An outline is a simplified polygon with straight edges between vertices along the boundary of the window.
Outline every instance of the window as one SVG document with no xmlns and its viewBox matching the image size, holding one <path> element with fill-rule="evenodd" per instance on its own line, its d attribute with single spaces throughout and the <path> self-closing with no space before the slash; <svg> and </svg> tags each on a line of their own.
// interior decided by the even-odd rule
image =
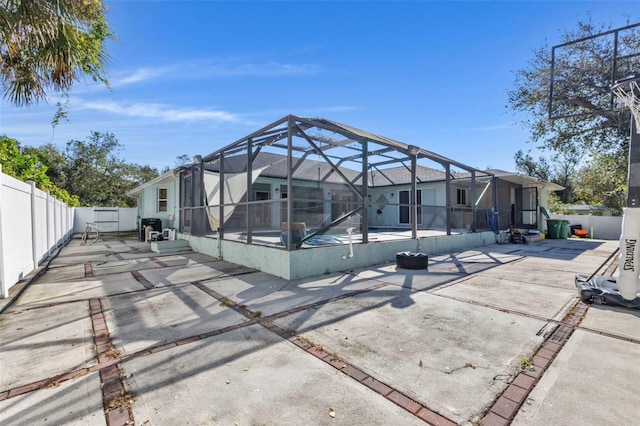
<svg viewBox="0 0 640 426">
<path fill-rule="evenodd" d="M 460 205 L 465 205 L 467 204 L 466 199 L 466 189 L 462 189 L 458 188 L 457 191 L 457 204 Z"/>
<path fill-rule="evenodd" d="M 167 188 L 158 188 L 157 195 L 157 201 L 158 199 L 157 208 L 157 212 L 167 212 L 167 205 L 168 201 L 167 196 L 168 198 L 168 192 Z"/>
</svg>

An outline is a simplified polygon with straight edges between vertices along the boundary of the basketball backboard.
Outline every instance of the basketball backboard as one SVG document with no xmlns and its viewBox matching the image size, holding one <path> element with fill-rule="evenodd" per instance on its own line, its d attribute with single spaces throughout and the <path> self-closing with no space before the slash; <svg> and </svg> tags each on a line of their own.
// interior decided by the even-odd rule
<svg viewBox="0 0 640 426">
<path fill-rule="evenodd" d="M 551 54 L 550 83 L 548 112 L 550 119 L 587 115 L 613 110 L 617 105 L 616 98 L 611 89 L 617 80 L 621 80 L 640 70 L 640 23 L 637 23 L 553 46 Z"/>
</svg>

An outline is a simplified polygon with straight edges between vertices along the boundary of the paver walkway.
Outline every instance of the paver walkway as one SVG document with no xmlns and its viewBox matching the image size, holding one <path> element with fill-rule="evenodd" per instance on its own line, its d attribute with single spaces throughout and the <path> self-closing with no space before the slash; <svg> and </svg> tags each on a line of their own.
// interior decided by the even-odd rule
<svg viewBox="0 0 640 426">
<path fill-rule="evenodd" d="M 83 247 L 73 239 L 0 317 L 0 424 L 154 424 L 295 425 L 299 424 L 390 425 L 433 424 L 560 424 L 605 425 L 633 424 L 640 414 L 636 390 L 640 379 L 640 315 L 636 312 L 580 303 L 573 282 L 575 273 L 592 273 L 614 250 L 618 242 L 586 240 L 546 240 L 526 245 L 495 245 L 448 255 L 431 256 L 428 271 L 400 270 L 393 263 L 291 282 L 194 252 L 161 256 L 149 251 L 149 245 L 132 240 L 106 241 Z M 584 395 L 599 395 L 585 401 Z"/>
</svg>

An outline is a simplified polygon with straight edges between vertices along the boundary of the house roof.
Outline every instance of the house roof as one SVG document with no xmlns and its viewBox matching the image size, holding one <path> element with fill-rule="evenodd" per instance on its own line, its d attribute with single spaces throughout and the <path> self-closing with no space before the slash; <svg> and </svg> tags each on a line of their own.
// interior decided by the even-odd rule
<svg viewBox="0 0 640 426">
<path fill-rule="evenodd" d="M 342 178 L 336 173 L 335 173 L 330 165 L 324 162 L 307 159 L 299 166 L 296 169 L 296 165 L 301 158 L 293 157 L 294 170 L 293 179 L 312 181 L 319 181 L 333 183 L 342 183 Z M 288 175 L 287 155 L 276 154 L 267 152 L 259 152 L 254 159 L 252 163 L 252 168 L 256 169 L 268 166 L 261 174 L 261 177 L 269 177 L 282 179 L 286 179 Z M 247 167 L 247 157 L 243 154 L 224 158 L 224 169 L 225 173 L 238 173 L 246 171 Z M 358 177 L 360 173 L 345 167 L 340 167 L 341 173 L 351 181 L 356 180 L 353 184 L 360 184 L 361 181 Z M 211 171 L 218 172 L 220 169 L 220 162 L 213 164 L 205 164 L 205 169 Z"/>
<path fill-rule="evenodd" d="M 342 179 L 338 174 L 332 171 L 332 167 L 325 162 L 305 159 L 301 166 L 295 169 L 293 177 L 300 180 L 317 181 L 332 183 L 341 183 Z M 370 187 L 376 187 L 411 184 L 411 171 L 406 167 L 400 166 L 386 169 L 376 169 L 370 172 L 368 179 Z M 286 179 L 288 173 L 287 156 L 283 155 L 265 152 L 259 152 L 252 163 L 254 169 L 269 166 L 261 173 L 261 177 L 268 177 Z M 440 182 L 446 179 L 446 173 L 429 167 L 417 165 L 416 170 L 417 182 Z M 244 154 L 224 158 L 224 168 L 226 173 L 239 173 L 247 170 L 247 158 Z M 360 172 L 341 166 L 340 171 L 343 175 L 357 185 L 361 184 Z M 219 172 L 220 166 L 218 162 L 214 164 L 205 164 L 205 169 L 210 171 Z M 293 160 L 294 168 L 300 158 L 295 156 Z"/>
<path fill-rule="evenodd" d="M 153 185 L 162 183 L 166 181 L 167 182 L 177 179 L 177 176 L 174 175 L 173 171 L 169 171 L 165 173 L 147 182 L 146 182 L 131 190 L 126 192 L 127 196 L 135 197 L 142 193 L 145 189 Z"/>
<path fill-rule="evenodd" d="M 603 211 L 604 209 L 603 207 L 584 204 L 577 204 L 573 205 L 570 205 L 567 210 L 580 212 L 581 211 L 586 212 Z"/>
<path fill-rule="evenodd" d="M 556 191 L 563 190 L 564 187 L 555 183 L 544 180 L 539 178 L 512 172 L 510 172 L 498 169 L 490 169 L 485 172 L 489 173 L 502 180 L 520 185 L 524 187 L 536 187 L 541 190 Z M 456 177 L 461 178 L 471 178 L 471 173 L 455 173 Z"/>
<path fill-rule="evenodd" d="M 390 169 L 377 170 L 370 172 L 369 177 L 370 186 L 374 187 L 400 185 L 411 183 L 411 173 L 409 169 L 405 167 L 395 167 Z M 416 165 L 416 173 L 417 183 L 427 182 L 444 181 L 446 178 L 446 173 L 435 169 L 419 165 Z"/>
</svg>

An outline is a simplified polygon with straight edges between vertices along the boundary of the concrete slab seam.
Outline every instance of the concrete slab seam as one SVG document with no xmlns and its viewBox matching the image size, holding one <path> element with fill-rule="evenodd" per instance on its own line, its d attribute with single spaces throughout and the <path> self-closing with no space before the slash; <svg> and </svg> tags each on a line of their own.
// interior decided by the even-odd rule
<svg viewBox="0 0 640 426">
<path fill-rule="evenodd" d="M 138 271 L 137 271 L 130 272 L 134 278 L 135 279 L 143 286 L 147 289 L 152 289 L 156 287 L 150 282 Z"/>
<path fill-rule="evenodd" d="M 310 309 L 322 306 L 326 304 L 375 290 L 390 285 L 386 283 L 380 283 L 373 286 L 351 292 L 338 296 L 333 297 L 323 300 L 300 306 L 276 313 L 263 318 L 265 320 L 270 320 L 279 318 Z M 225 306 L 233 309 L 251 320 L 255 320 L 261 317 L 260 311 L 252 311 L 247 309 L 245 305 L 240 305 L 236 302 L 211 289 L 199 281 L 190 283 L 219 301 Z"/>
<path fill-rule="evenodd" d="M 615 339 L 625 341 L 636 344 L 640 344 L 640 339 L 638 339 L 626 336 L 619 335 L 586 327 L 581 326 L 577 326 L 576 328 L 587 332 Z"/>
<path fill-rule="evenodd" d="M 506 313 L 517 315 L 533 319 L 555 323 L 562 323 L 562 321 L 558 321 L 542 316 L 536 315 L 529 313 L 506 308 L 488 303 L 475 301 L 476 300 L 470 300 L 459 297 L 449 295 L 445 295 L 437 293 L 429 293 L 436 296 L 460 302 L 491 309 Z"/>
<path fill-rule="evenodd" d="M 161 267 L 168 267 L 169 265 L 163 262 L 159 259 L 157 257 L 153 256 L 154 257 L 149 257 L 149 260 L 155 263 Z"/>
<path fill-rule="evenodd" d="M 569 310 L 561 322 L 561 326 L 556 329 L 538 348 L 530 360 L 530 366 L 521 365 L 522 370 L 497 399 L 479 423 L 485 426 L 509 425 L 530 393 L 568 340 L 572 333 L 585 316 L 588 306 L 584 305 L 581 301 L 577 301 Z"/>
<path fill-rule="evenodd" d="M 358 290 L 338 296 L 333 297 L 319 301 L 304 305 L 299 306 L 295 308 L 273 314 L 264 318 L 271 320 L 280 318 L 309 309 L 320 307 L 329 303 L 352 297 L 378 289 L 392 285 L 388 283 L 380 283 L 373 286 L 364 289 Z"/>
<path fill-rule="evenodd" d="M 103 401 L 103 406 L 107 424 L 109 426 L 122 426 L 134 423 L 132 407 L 135 397 L 126 392 L 121 372 L 117 365 L 116 360 L 120 358 L 119 352 L 113 347 L 100 300 L 95 298 L 89 300 L 90 315 L 94 332 L 94 341 L 98 357 L 98 364 L 109 364 L 104 366 L 99 371 Z"/>
</svg>

